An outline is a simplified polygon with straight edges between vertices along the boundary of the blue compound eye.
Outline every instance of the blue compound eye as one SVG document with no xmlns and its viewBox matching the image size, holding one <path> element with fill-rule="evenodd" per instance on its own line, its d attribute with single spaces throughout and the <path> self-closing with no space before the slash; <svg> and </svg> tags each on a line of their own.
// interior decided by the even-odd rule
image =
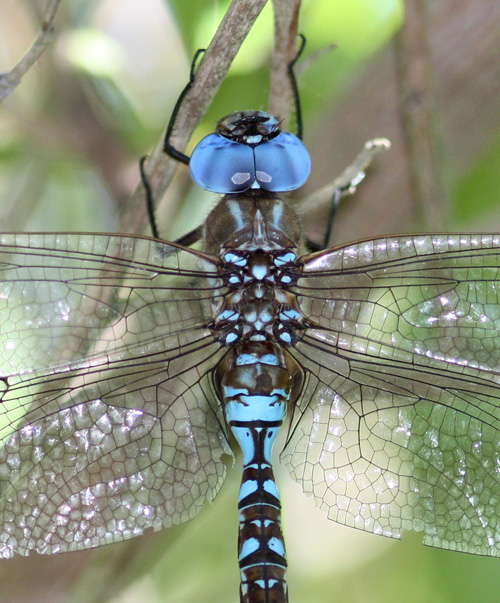
<svg viewBox="0 0 500 603">
<path fill-rule="evenodd" d="M 194 150 L 190 159 L 189 165 L 191 177 L 196 184 L 209 191 L 219 193 L 234 193 L 243 192 L 249 189 L 255 181 L 254 153 L 252 148 L 244 144 L 232 141 L 217 134 L 210 134 L 201 140 Z"/>
<path fill-rule="evenodd" d="M 278 136 L 254 148 L 256 179 L 262 189 L 272 192 L 281 192 L 295 190 L 305 183 L 310 173 L 311 163 L 309 154 L 305 146 L 300 139 L 288 132 L 281 132 Z"/>
<path fill-rule="evenodd" d="M 252 188 L 261 188 L 270 192 L 281 192 L 295 190 L 304 184 L 310 173 L 311 163 L 308 151 L 300 139 L 288 132 L 282 132 L 275 137 L 254 146 L 232 140 L 215 133 L 207 136 L 195 147 L 189 162 L 191 177 L 196 184 L 209 191 L 219 193 L 240 193 Z"/>
</svg>

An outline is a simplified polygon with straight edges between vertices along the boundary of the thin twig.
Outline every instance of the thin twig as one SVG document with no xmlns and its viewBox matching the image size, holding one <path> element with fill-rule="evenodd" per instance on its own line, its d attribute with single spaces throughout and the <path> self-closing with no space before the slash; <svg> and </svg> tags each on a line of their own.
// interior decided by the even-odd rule
<svg viewBox="0 0 500 603">
<path fill-rule="evenodd" d="M 32 46 L 20 61 L 10 72 L 0 75 L 0 102 L 5 98 L 11 94 L 20 83 L 22 79 L 38 59 L 51 42 L 54 34 L 53 23 L 61 0 L 48 0 L 45 10 L 45 16 L 41 26 L 40 31 Z"/>
<path fill-rule="evenodd" d="M 185 98 L 178 114 L 174 131 L 171 140 L 172 144 L 181 151 L 185 149 L 192 134 L 214 97 L 242 43 L 268 0 L 233 0 L 198 67 L 194 84 Z M 173 159 L 167 157 L 163 151 L 163 135 L 144 168 L 156 200 L 161 199 L 172 179 L 178 165 Z M 127 205 L 123 215 L 121 226 L 124 232 L 141 232 L 145 216 L 144 187 L 140 184 Z M 161 214 L 161 203 L 157 208 L 157 212 Z"/>
<path fill-rule="evenodd" d="M 330 204 L 338 192 L 340 197 L 354 194 L 357 186 L 365 177 L 365 171 L 371 163 L 377 153 L 388 150 L 391 146 L 390 141 L 384 138 L 378 138 L 366 142 L 363 148 L 347 168 L 336 178 L 330 183 L 324 186 L 306 198 L 297 205 L 297 209 L 299 213 L 305 212 L 309 215 L 314 214 L 317 210 Z"/>
</svg>

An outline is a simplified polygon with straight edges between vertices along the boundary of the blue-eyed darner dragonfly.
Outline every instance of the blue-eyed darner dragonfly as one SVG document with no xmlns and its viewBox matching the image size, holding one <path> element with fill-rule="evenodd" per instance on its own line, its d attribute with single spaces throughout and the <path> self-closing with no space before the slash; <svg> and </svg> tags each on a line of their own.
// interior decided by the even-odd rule
<svg viewBox="0 0 500 603">
<path fill-rule="evenodd" d="M 1 555 L 51 553 L 85 549 L 130 538 L 146 530 L 189 521 L 218 491 L 226 474 L 222 456 L 231 454 L 230 429 L 244 449 L 244 478 L 240 499 L 240 550 L 243 601 L 262 600 L 262 591 L 274 592 L 276 601 L 286 601 L 284 548 L 279 523 L 279 502 L 270 464 L 270 446 L 287 409 L 289 425 L 282 461 L 335 521 L 395 537 L 404 529 L 424 530 L 427 544 L 488 555 L 498 555 L 499 461 L 498 347 L 500 236 L 430 235 L 383 238 L 307 255 L 296 216 L 281 193 L 301 185 L 308 173 L 306 150 L 292 134 L 281 135 L 271 115 L 253 111 L 222 119 L 219 133 L 201 142 L 190 163 L 194 178 L 205 187 L 225 195 L 204 224 L 204 249 L 200 251 L 153 239 L 112 235 L 42 234 L 1 235 L 2 443 L 0 454 Z M 219 154 L 217 170 L 205 168 Z M 283 171 L 284 156 L 291 168 Z"/>
</svg>

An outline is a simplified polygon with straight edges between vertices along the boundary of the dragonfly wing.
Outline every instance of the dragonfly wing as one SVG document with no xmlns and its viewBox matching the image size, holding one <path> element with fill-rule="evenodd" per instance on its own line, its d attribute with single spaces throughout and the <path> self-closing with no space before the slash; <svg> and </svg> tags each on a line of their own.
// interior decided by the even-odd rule
<svg viewBox="0 0 500 603">
<path fill-rule="evenodd" d="M 214 341 L 207 326 L 221 291 L 215 268 L 206 256 L 158 241 L 136 237 L 96 235 L 15 235 L 1 235 L 0 242 L 0 441 L 0 555 L 67 552 L 120 541 L 142 533 L 146 529 L 181 523 L 193 518 L 207 500 L 213 500 L 225 476 L 222 454 L 230 454 L 218 401 L 212 382 L 212 371 L 225 351 Z"/>
<path fill-rule="evenodd" d="M 331 519 L 371 532 L 398 538 L 405 528 L 425 532 L 424 543 L 442 548 L 491 555 L 500 555 L 500 311 L 500 237 L 463 235 L 426 235 L 378 239 L 308 256 L 304 261 L 304 274 L 296 286 L 300 307 L 312 324 L 291 352 L 304 369 L 305 383 L 302 397 L 294 411 L 289 437 L 282 457 L 294 476 L 328 513 Z"/>
</svg>

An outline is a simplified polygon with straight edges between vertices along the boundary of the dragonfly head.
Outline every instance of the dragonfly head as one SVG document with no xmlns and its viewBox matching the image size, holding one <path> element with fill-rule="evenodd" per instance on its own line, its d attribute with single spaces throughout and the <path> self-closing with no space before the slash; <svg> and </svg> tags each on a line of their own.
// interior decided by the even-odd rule
<svg viewBox="0 0 500 603">
<path fill-rule="evenodd" d="M 212 192 L 230 194 L 240 194 L 252 189 L 260 189 L 272 193 L 292 191 L 303 185 L 309 176 L 311 165 L 311 161 L 307 149 L 298 137 L 288 132 L 281 132 L 277 118 L 263 111 L 242 111 L 227 116 L 218 123 L 215 133 L 209 135 L 200 141 L 193 151 L 189 164 L 191 176 L 194 182 L 203 188 Z"/>
</svg>

